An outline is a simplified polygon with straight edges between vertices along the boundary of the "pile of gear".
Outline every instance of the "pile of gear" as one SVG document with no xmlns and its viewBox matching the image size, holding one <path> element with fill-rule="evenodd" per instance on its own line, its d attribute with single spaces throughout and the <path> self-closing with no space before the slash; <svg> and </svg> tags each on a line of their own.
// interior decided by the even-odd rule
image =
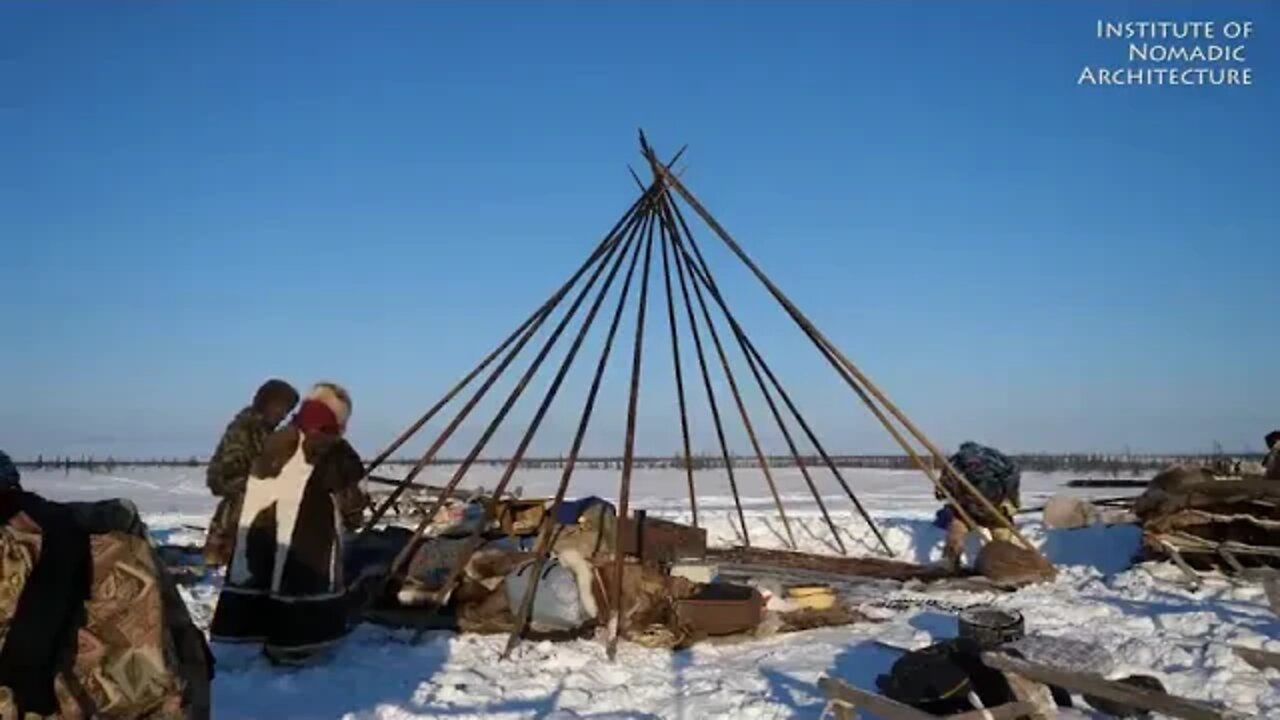
<svg viewBox="0 0 1280 720">
<path fill-rule="evenodd" d="M 1280 567 L 1280 484 L 1271 478 L 1253 477 L 1222 479 L 1206 469 L 1175 465 L 1155 476 L 1145 491 L 1134 503 L 1133 510 L 1143 528 L 1143 549 L 1148 558 L 1171 558 L 1197 569 L 1214 568 L 1237 572 L 1253 567 Z"/>
<path fill-rule="evenodd" d="M 421 541 L 413 544 L 411 532 L 396 526 L 365 532 L 349 546 L 347 576 L 355 578 L 364 620 L 383 624 L 479 633 L 508 633 L 517 630 L 516 616 L 537 565 L 534 551 L 538 534 L 550 523 L 551 552 L 538 573 L 525 636 L 556 639 L 589 636 L 612 618 L 611 598 L 620 597 L 622 637 L 643 646 L 677 648 L 711 637 L 796 631 L 813 627 L 854 622 L 859 617 L 838 601 L 832 588 L 823 586 L 788 587 L 725 581 L 708 555 L 705 530 L 636 513 L 634 520 L 622 521 L 621 548 L 615 547 L 619 522 L 613 504 L 596 496 L 561 503 L 553 512 L 550 500 L 473 497 L 443 504 Z M 402 577 L 389 577 L 395 558 L 412 545 Z M 615 586 L 615 557 L 619 551 L 625 556 L 620 592 Z"/>
</svg>

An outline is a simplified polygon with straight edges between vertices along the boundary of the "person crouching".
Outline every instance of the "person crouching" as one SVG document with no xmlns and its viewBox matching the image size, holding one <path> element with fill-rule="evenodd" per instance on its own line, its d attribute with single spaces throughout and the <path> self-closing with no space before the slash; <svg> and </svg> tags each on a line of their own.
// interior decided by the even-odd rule
<svg viewBox="0 0 1280 720">
<path fill-rule="evenodd" d="M 348 632 L 345 587 L 342 575 L 343 531 L 358 528 L 365 502 L 358 485 L 364 474 L 361 458 L 344 438 L 353 403 L 345 389 L 332 383 L 319 383 L 310 390 L 290 424 L 269 436 L 251 470 L 239 519 L 235 545 L 209 633 L 214 642 L 262 643 L 265 654 L 274 662 L 293 664 L 305 662 L 338 643 Z"/>
<path fill-rule="evenodd" d="M 971 442 L 961 443 L 957 453 L 949 458 L 949 462 L 999 511 L 1003 518 L 997 518 L 956 479 L 948 472 L 944 472 L 941 481 L 968 516 L 991 532 L 993 540 L 1011 542 L 1013 535 L 1005 523 L 1010 523 L 1020 504 L 1020 469 L 1013 460 L 996 449 Z M 946 538 L 943 554 L 944 560 L 953 569 L 959 569 L 969 533 L 974 530 L 949 503 L 943 509 L 948 515 Z M 935 492 L 939 499 L 946 497 L 940 492 Z"/>
</svg>

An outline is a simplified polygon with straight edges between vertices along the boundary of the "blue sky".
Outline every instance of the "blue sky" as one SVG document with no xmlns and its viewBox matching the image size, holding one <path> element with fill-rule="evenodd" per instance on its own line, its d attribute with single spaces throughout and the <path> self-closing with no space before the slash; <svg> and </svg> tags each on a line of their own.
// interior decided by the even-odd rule
<svg viewBox="0 0 1280 720">
<path fill-rule="evenodd" d="M 643 127 L 663 154 L 688 143 L 686 182 L 796 302 L 940 444 L 976 439 L 1014 450 L 1207 450 L 1212 444 L 1259 449 L 1264 431 L 1280 425 L 1276 324 L 1280 163 L 1279 13 L 1267 2 L 902 2 L 822 3 L 5 3 L 0 9 L 0 237 L 3 244 L 0 373 L 0 443 L 14 454 L 207 454 L 225 422 L 266 376 L 345 382 L 355 396 L 354 442 L 370 455 L 444 392 L 566 276 L 634 198 L 626 164 L 640 165 L 635 129 Z M 1253 19 L 1258 36 L 1247 47 L 1256 85 L 1245 88 L 1097 88 L 1074 84 L 1083 65 L 1118 64 L 1124 46 L 1093 38 L 1096 19 Z M 734 308 L 830 446 L 846 451 L 889 452 L 894 446 L 728 253 L 705 231 L 700 236 Z M 664 325 L 650 333 L 640 416 L 641 451 L 671 454 L 679 445 Z M 609 454 L 621 448 L 631 317 L 627 318 L 587 450 Z M 564 453 L 598 346 L 590 342 L 535 451 Z M 508 451 L 546 383 L 542 373 L 491 451 Z M 714 448 L 705 410 L 694 418 L 698 448 Z M 470 420 L 448 452 L 463 454 L 478 431 Z M 783 449 L 776 431 L 762 432 L 771 450 Z M 706 404 L 690 374 L 692 402 Z"/>
</svg>

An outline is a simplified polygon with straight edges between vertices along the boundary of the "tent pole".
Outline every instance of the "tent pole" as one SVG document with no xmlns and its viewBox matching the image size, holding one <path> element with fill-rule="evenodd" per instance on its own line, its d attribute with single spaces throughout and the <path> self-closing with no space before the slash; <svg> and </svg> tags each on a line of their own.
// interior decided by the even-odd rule
<svg viewBox="0 0 1280 720">
<path fill-rule="evenodd" d="M 933 459 L 941 464 L 998 524 L 1009 530 L 1026 548 L 1044 557 L 991 502 L 971 484 L 969 480 L 952 465 L 947 457 L 906 417 L 904 413 L 841 352 L 836 348 L 763 272 L 710 213 L 674 175 L 660 165 L 655 165 L 668 185 L 679 193 L 731 250 L 739 257 L 810 336 L 824 346 L 831 357 L 849 373 L 847 380 L 855 380 L 874 396 L 933 455 Z M 864 392 L 858 393 L 896 439 L 902 438 L 884 416 L 876 409 Z M 908 451 L 922 471 L 925 467 L 913 450 Z M 941 489 L 943 484 L 926 469 L 926 473 Z M 905 449 L 910 447 L 904 439 L 900 442 Z M 652 149 L 646 149 L 646 156 L 652 157 Z M 956 502 L 957 512 L 963 512 Z"/>
</svg>

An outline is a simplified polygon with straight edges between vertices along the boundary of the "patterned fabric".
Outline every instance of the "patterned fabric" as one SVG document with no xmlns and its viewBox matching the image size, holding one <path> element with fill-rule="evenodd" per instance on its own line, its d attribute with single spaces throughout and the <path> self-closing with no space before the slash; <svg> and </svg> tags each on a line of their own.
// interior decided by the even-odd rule
<svg viewBox="0 0 1280 720">
<path fill-rule="evenodd" d="M 87 619 L 78 636 L 78 648 L 70 683 L 60 676 L 57 683 L 63 717 L 73 720 L 86 717 L 76 696 L 87 696 L 99 718 L 181 718 L 183 694 L 176 654 L 166 630 L 164 604 L 160 583 L 162 569 L 157 568 L 151 546 L 145 539 L 116 532 L 91 536 L 90 542 L 93 559 L 93 594 L 86 606 Z"/>
<path fill-rule="evenodd" d="M 261 451 L 264 443 L 271 430 L 261 413 L 250 407 L 239 412 L 226 428 L 209 463 L 206 477 L 207 485 L 214 494 L 220 497 L 244 494 L 253 461 Z"/>
<path fill-rule="evenodd" d="M 0 450 L 0 490 L 19 488 L 20 482 L 20 473 L 8 455 Z"/>
<path fill-rule="evenodd" d="M 92 557 L 92 592 L 85 606 L 84 624 L 78 629 L 76 655 L 71 672 L 58 675 L 55 684 L 60 719 L 79 720 L 91 716 L 107 720 L 170 720 L 208 718 L 208 655 L 202 639 L 190 621 L 179 595 L 166 585 L 156 554 L 145 537 L 118 532 L 91 535 L 89 540 Z M 0 647 L 4 644 L 19 595 L 35 566 L 43 545 L 40 528 L 20 514 L 0 529 Z M 11 691 L 0 687 L 0 719 L 18 718 Z M 183 629 L 191 631 L 191 637 L 178 640 L 177 633 Z M 193 648 L 179 648 L 177 642 L 195 641 Z"/>
<path fill-rule="evenodd" d="M 1020 506 L 1020 470 L 1012 459 L 995 449 L 972 442 L 966 442 L 961 445 L 958 452 L 949 459 L 950 463 L 968 479 L 970 483 L 992 503 L 1006 513 Z M 948 473 L 943 476 L 943 483 L 969 515 L 977 522 L 984 525 L 997 525 L 998 521 L 954 478 Z"/>
<path fill-rule="evenodd" d="M 2 646 L 17 608 L 18 600 L 33 569 L 41 548 L 41 537 L 39 529 L 24 515 L 18 515 L 9 523 L 0 528 L 0 646 Z"/>
<path fill-rule="evenodd" d="M 230 559 L 234 546 L 238 521 L 243 501 L 243 494 L 237 494 L 221 498 L 210 521 L 203 550 L 204 562 L 211 567 L 218 567 L 226 565 Z"/>
</svg>

